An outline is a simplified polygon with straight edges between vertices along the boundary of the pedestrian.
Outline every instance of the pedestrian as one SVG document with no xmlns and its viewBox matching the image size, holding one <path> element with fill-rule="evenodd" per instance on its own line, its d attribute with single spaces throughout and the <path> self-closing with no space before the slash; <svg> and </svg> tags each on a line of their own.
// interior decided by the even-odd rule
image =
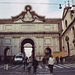
<svg viewBox="0 0 75 75">
<path fill-rule="evenodd" d="M 50 70 L 51 75 L 53 75 L 53 68 L 55 60 L 54 59 L 52 55 L 50 55 L 48 62 L 48 66 Z"/>
<path fill-rule="evenodd" d="M 0 57 L 0 65 L 1 63 L 1 55 Z"/>
<path fill-rule="evenodd" d="M 25 55 L 24 62 L 24 71 L 27 65 L 27 61 L 28 57 L 26 56 Z"/>
<path fill-rule="evenodd" d="M 8 65 L 9 59 L 8 61 L 8 56 L 5 56 L 4 59 L 4 70 L 8 70 Z"/>
<path fill-rule="evenodd" d="M 59 64 L 59 57 L 57 55 L 56 59 L 56 63 Z"/>
<path fill-rule="evenodd" d="M 30 56 L 27 62 L 28 62 L 28 72 L 32 72 L 31 71 L 33 60 L 31 56 Z"/>
<path fill-rule="evenodd" d="M 43 65 L 45 68 L 46 62 L 46 57 L 44 56 L 42 60 Z"/>
<path fill-rule="evenodd" d="M 34 59 L 33 66 L 33 71 L 35 74 L 37 69 L 38 63 L 38 59 L 37 61 L 35 57 Z"/>
<path fill-rule="evenodd" d="M 1 55 L 0 57 L 0 63 L 1 61 Z"/>
<path fill-rule="evenodd" d="M 63 64 L 63 57 L 61 55 L 60 59 L 60 63 Z"/>
</svg>

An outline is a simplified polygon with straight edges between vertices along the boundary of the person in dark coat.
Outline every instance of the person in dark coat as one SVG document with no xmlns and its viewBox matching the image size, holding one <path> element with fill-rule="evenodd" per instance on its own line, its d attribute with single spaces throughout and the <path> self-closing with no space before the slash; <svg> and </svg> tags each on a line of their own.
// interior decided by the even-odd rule
<svg viewBox="0 0 75 75">
<path fill-rule="evenodd" d="M 28 65 L 28 71 L 30 74 L 32 66 L 33 62 L 33 58 L 30 56 L 28 60 L 27 59 Z"/>
<path fill-rule="evenodd" d="M 33 72 L 36 73 L 37 68 L 38 64 L 38 60 L 37 62 L 36 58 L 34 58 L 33 67 Z"/>
<path fill-rule="evenodd" d="M 8 64 L 9 60 L 8 62 L 8 56 L 5 56 L 4 59 L 4 70 L 8 70 Z"/>
<path fill-rule="evenodd" d="M 63 57 L 61 55 L 60 59 L 60 63 L 63 64 Z"/>
<path fill-rule="evenodd" d="M 57 64 L 59 64 L 59 57 L 57 55 L 56 60 Z"/>
<path fill-rule="evenodd" d="M 24 69 L 25 71 L 25 67 L 27 66 L 27 61 L 28 57 L 25 57 L 24 60 Z"/>
<path fill-rule="evenodd" d="M 45 68 L 46 62 L 46 57 L 44 56 L 42 60 L 43 65 Z"/>
</svg>

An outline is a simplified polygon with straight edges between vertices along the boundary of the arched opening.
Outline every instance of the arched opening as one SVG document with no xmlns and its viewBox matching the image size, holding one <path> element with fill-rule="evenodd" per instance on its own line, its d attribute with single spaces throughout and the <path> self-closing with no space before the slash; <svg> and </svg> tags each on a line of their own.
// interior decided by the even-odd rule
<svg viewBox="0 0 75 75">
<path fill-rule="evenodd" d="M 21 52 L 25 55 L 23 56 L 28 55 L 28 58 L 31 53 L 32 56 L 34 60 L 35 53 L 34 50 L 34 41 L 32 39 L 26 38 L 28 39 L 24 39 L 21 44 Z"/>
<path fill-rule="evenodd" d="M 29 59 L 30 56 L 32 56 L 32 45 L 30 43 L 26 43 L 25 45 L 24 43 L 24 47 L 25 57 L 26 55 Z"/>
</svg>

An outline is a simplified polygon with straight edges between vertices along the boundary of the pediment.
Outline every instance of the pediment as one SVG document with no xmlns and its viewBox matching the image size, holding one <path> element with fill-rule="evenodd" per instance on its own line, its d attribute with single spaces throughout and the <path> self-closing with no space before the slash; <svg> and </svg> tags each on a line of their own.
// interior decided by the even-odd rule
<svg viewBox="0 0 75 75">
<path fill-rule="evenodd" d="M 13 22 L 17 23 L 28 22 L 28 23 L 33 22 L 44 22 L 45 18 L 46 17 L 42 16 L 37 15 L 33 10 L 32 12 L 32 7 L 29 5 L 28 4 L 25 8 L 25 11 L 24 11 L 20 14 L 18 16 L 12 17 Z"/>
</svg>

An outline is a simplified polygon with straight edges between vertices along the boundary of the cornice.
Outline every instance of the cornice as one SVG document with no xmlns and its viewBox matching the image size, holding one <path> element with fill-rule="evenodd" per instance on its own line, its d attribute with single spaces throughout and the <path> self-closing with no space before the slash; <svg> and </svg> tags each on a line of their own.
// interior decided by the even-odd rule
<svg viewBox="0 0 75 75">
<path fill-rule="evenodd" d="M 12 34 L 10 35 L 15 34 L 59 34 L 59 32 L 0 32 L 0 34 L 4 34 L 7 35 Z"/>
</svg>

